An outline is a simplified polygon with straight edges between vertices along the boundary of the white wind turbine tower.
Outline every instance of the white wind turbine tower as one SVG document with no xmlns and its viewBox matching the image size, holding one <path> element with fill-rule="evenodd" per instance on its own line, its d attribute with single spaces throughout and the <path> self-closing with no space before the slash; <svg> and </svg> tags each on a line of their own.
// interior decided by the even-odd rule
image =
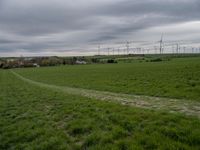
<svg viewBox="0 0 200 150">
<path fill-rule="evenodd" d="M 101 47 L 99 43 L 98 48 L 98 54 L 100 57 L 100 51 Z"/>
<path fill-rule="evenodd" d="M 108 52 L 108 57 L 110 54 L 110 49 L 112 48 L 109 47 L 107 48 Z"/>
<path fill-rule="evenodd" d="M 126 43 L 127 52 L 127 56 L 129 53 L 129 46 L 130 42 L 128 40 Z"/>
<path fill-rule="evenodd" d="M 161 36 L 161 40 L 159 41 L 160 45 L 160 54 L 163 53 L 163 33 Z"/>
</svg>

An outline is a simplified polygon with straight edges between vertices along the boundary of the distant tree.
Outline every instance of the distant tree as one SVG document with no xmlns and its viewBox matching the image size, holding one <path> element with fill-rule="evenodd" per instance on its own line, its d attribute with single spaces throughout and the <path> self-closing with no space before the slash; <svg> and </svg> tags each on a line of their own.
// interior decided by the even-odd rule
<svg viewBox="0 0 200 150">
<path fill-rule="evenodd" d="M 65 65 L 66 65 L 66 61 L 64 59 L 62 64 Z"/>
<path fill-rule="evenodd" d="M 48 66 L 49 64 L 49 60 L 47 59 L 43 59 L 40 64 L 42 66 Z"/>
<path fill-rule="evenodd" d="M 117 63 L 117 61 L 113 59 L 109 59 L 108 58 L 107 63 Z"/>
<path fill-rule="evenodd" d="M 0 63 L 0 68 L 3 68 L 4 64 L 2 63 Z"/>
<path fill-rule="evenodd" d="M 97 58 L 93 58 L 91 59 L 92 63 L 99 63 L 101 61 Z"/>
</svg>

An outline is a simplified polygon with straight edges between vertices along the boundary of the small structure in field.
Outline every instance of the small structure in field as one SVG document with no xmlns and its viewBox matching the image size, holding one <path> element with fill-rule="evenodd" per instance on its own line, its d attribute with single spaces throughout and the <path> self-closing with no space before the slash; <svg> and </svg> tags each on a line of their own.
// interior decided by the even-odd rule
<svg viewBox="0 0 200 150">
<path fill-rule="evenodd" d="M 35 67 L 39 67 L 41 66 L 36 63 L 34 63 L 33 66 Z"/>
<path fill-rule="evenodd" d="M 88 64 L 84 61 L 76 60 L 76 62 L 74 63 L 79 64 Z"/>
</svg>

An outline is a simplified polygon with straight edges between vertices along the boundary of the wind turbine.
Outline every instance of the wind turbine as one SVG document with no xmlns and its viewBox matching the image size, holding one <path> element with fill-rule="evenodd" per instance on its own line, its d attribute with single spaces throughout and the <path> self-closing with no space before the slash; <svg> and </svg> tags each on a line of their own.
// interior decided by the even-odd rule
<svg viewBox="0 0 200 150">
<path fill-rule="evenodd" d="M 177 45 L 176 52 L 178 55 L 179 51 L 179 44 L 177 42 L 176 47 Z"/>
<path fill-rule="evenodd" d="M 130 42 L 128 40 L 126 43 L 127 52 L 127 56 L 129 53 L 129 46 Z"/>
<path fill-rule="evenodd" d="M 161 36 L 161 40 L 159 41 L 160 43 L 160 55 L 163 51 L 163 46 L 162 48 L 163 44 L 163 33 Z"/>
<path fill-rule="evenodd" d="M 110 54 L 110 48 L 108 46 L 107 50 L 108 48 L 108 57 Z"/>
<path fill-rule="evenodd" d="M 99 43 L 98 48 L 98 56 L 100 56 L 100 50 L 101 48 Z"/>
</svg>

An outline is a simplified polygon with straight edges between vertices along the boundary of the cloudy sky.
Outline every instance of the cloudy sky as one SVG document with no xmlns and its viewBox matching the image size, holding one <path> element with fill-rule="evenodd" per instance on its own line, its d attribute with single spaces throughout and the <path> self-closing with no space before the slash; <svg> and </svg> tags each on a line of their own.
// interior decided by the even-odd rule
<svg viewBox="0 0 200 150">
<path fill-rule="evenodd" d="M 164 40 L 200 40 L 200 0 L 0 0 L 0 56 L 16 56 L 25 55 L 29 56 L 42 55 L 86 55 L 95 54 L 98 43 L 101 43 L 102 47 L 118 42 L 123 42 L 128 40 L 135 41 L 143 40 L 150 41 L 158 41 L 163 33 L 164 35 Z"/>
</svg>

